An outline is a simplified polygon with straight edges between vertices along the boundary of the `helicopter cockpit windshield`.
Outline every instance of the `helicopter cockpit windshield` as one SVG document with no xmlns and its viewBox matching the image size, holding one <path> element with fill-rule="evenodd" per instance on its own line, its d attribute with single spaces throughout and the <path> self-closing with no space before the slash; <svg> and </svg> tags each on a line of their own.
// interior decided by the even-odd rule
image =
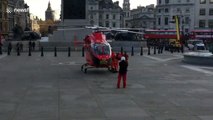
<svg viewBox="0 0 213 120">
<path fill-rule="evenodd" d="M 92 47 L 95 53 L 95 54 L 100 55 L 110 55 L 111 54 L 110 51 L 111 47 L 110 49 L 110 45 L 106 44 L 93 44 Z"/>
</svg>

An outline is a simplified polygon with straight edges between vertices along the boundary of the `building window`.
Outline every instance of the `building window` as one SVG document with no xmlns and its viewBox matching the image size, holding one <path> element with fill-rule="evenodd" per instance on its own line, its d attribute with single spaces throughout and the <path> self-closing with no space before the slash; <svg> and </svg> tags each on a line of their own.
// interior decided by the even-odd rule
<svg viewBox="0 0 213 120">
<path fill-rule="evenodd" d="M 199 28 L 205 28 L 205 22 L 207 21 L 203 20 L 199 20 Z"/>
<path fill-rule="evenodd" d="M 93 19 L 93 15 L 90 15 L 90 19 Z"/>
<path fill-rule="evenodd" d="M 188 4 L 190 1 L 191 0 L 187 0 Z"/>
<path fill-rule="evenodd" d="M 109 19 L 109 14 L 106 14 L 106 19 Z"/>
<path fill-rule="evenodd" d="M 169 21 L 168 17 L 165 17 L 165 25 L 168 25 Z"/>
<path fill-rule="evenodd" d="M 113 22 L 113 27 L 116 27 L 116 22 Z"/>
<path fill-rule="evenodd" d="M 205 9 L 200 9 L 200 15 L 203 15 L 201 16 L 205 15 L 206 11 Z"/>
<path fill-rule="evenodd" d="M 113 19 L 116 19 L 116 15 L 113 15 Z"/>
<path fill-rule="evenodd" d="M 169 2 L 169 0 L 165 0 L 165 3 L 168 4 Z"/>
<path fill-rule="evenodd" d="M 186 8 L 186 13 L 190 13 L 190 9 L 188 8 Z"/>
<path fill-rule="evenodd" d="M 93 10 L 93 7 L 89 8 L 92 10 Z"/>
<path fill-rule="evenodd" d="M 206 4 L 206 0 L 200 0 L 200 4 Z"/>
<path fill-rule="evenodd" d="M 208 24 L 209 28 L 213 28 L 213 19 L 212 19 L 208 21 Z"/>
<path fill-rule="evenodd" d="M 179 8 L 177 8 L 177 13 L 180 13 L 181 11 L 181 9 Z"/>
<path fill-rule="evenodd" d="M 103 26 L 102 22 L 99 22 L 99 26 Z"/>
<path fill-rule="evenodd" d="M 102 19 L 102 14 L 100 14 L 99 17 L 99 19 Z"/>
<path fill-rule="evenodd" d="M 213 0 L 208 1 L 211 3 L 209 4 L 213 4 Z"/>
<path fill-rule="evenodd" d="M 158 13 L 161 13 L 161 9 L 158 9 Z"/>
<path fill-rule="evenodd" d="M 169 9 L 167 8 L 165 8 L 165 13 L 168 13 L 169 11 Z"/>
<path fill-rule="evenodd" d="M 185 24 L 189 24 L 190 22 L 190 18 L 189 17 L 185 17 Z"/>
<path fill-rule="evenodd" d="M 161 4 L 161 0 L 159 0 L 159 4 Z"/>
<path fill-rule="evenodd" d="M 213 8 L 210 8 L 209 11 L 209 15 L 211 15 L 212 17 L 213 13 Z"/>
<path fill-rule="evenodd" d="M 109 24 L 109 22 L 107 20 L 105 23 L 105 27 L 110 27 Z"/>
<path fill-rule="evenodd" d="M 158 25 L 161 25 L 161 18 L 158 18 Z"/>
</svg>

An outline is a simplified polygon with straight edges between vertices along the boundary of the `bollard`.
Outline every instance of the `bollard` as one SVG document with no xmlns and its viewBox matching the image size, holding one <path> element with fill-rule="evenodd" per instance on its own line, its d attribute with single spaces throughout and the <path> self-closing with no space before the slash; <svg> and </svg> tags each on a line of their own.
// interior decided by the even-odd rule
<svg viewBox="0 0 213 120">
<path fill-rule="evenodd" d="M 140 55 L 143 56 L 143 47 L 141 45 L 141 50 Z"/>
<path fill-rule="evenodd" d="M 131 52 L 131 56 L 134 56 L 134 47 L 132 46 Z"/>
<path fill-rule="evenodd" d="M 71 55 L 71 49 L 72 48 L 68 47 L 68 57 L 72 56 Z"/>
<path fill-rule="evenodd" d="M 154 54 L 156 54 L 156 46 L 154 46 Z"/>
<path fill-rule="evenodd" d="M 31 53 L 31 47 L 29 47 L 29 51 L 28 56 L 29 56 L 33 55 Z"/>
<path fill-rule="evenodd" d="M 17 56 L 20 56 L 20 49 L 21 48 L 17 47 Z"/>
<path fill-rule="evenodd" d="M 55 46 L 54 51 L 54 56 L 57 57 L 57 48 Z"/>
<path fill-rule="evenodd" d="M 84 47 L 82 47 L 82 57 L 84 57 Z"/>
<path fill-rule="evenodd" d="M 41 48 L 41 57 L 45 56 L 44 55 L 44 51 L 42 46 Z"/>
<path fill-rule="evenodd" d="M 150 46 L 148 46 L 148 55 L 151 55 L 150 50 Z"/>
<path fill-rule="evenodd" d="M 8 47 L 8 55 L 10 55 L 12 50 L 12 46 L 11 42 L 9 42 Z"/>
<path fill-rule="evenodd" d="M 0 42 L 0 55 L 2 55 L 2 47 Z"/>
</svg>

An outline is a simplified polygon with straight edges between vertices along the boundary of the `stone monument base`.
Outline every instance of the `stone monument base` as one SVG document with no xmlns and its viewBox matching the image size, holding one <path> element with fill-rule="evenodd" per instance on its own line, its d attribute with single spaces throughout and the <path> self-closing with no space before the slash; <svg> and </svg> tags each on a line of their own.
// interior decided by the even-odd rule
<svg viewBox="0 0 213 120">
<path fill-rule="evenodd" d="M 49 42 L 62 42 L 71 43 L 75 41 L 82 41 L 82 43 L 84 38 L 86 38 L 84 37 L 92 33 L 92 29 L 87 29 L 86 26 L 88 25 L 86 20 L 64 20 L 66 21 L 62 22 L 58 25 L 57 31 L 54 31 L 52 36 L 49 36 Z"/>
</svg>

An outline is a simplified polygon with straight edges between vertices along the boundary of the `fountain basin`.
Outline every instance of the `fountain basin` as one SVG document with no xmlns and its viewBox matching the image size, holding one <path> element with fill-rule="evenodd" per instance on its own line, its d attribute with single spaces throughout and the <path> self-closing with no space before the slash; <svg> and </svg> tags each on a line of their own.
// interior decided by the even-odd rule
<svg viewBox="0 0 213 120">
<path fill-rule="evenodd" d="M 184 57 L 183 62 L 190 64 L 202 65 L 213 66 L 213 54 L 208 52 L 188 52 L 184 54 Z"/>
</svg>

